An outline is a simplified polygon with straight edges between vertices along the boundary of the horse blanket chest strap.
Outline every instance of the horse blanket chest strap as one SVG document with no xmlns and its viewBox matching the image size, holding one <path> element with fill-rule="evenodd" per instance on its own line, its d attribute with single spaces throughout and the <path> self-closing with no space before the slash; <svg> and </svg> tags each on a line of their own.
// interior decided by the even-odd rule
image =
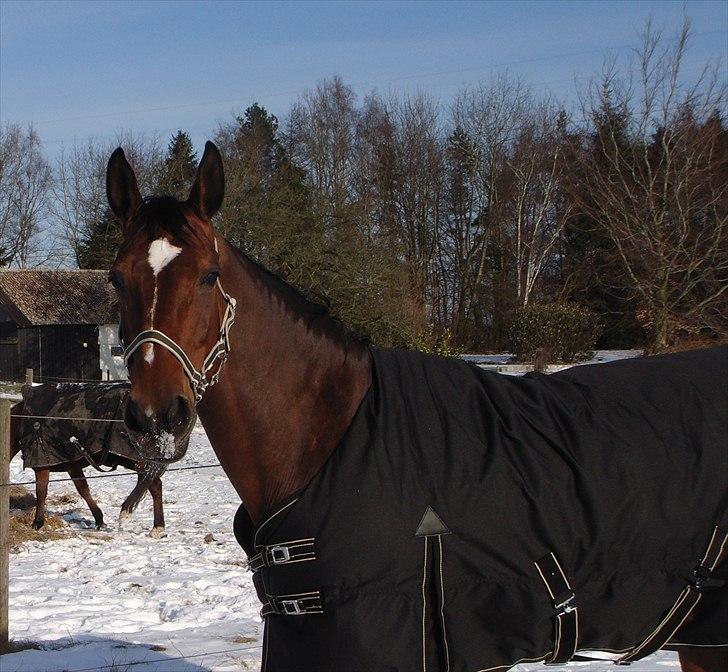
<svg viewBox="0 0 728 672">
<path fill-rule="evenodd" d="M 271 595 L 267 595 L 267 601 L 262 608 L 260 614 L 263 619 L 272 614 L 294 616 L 310 614 L 320 614 L 324 613 L 321 592 L 317 590 L 301 593 L 297 593 L 275 596 Z"/>
<path fill-rule="evenodd" d="M 312 561 L 316 558 L 314 538 L 306 538 L 262 547 L 259 552 L 248 560 L 248 568 L 254 572 L 258 572 L 261 568 L 300 562 Z"/>
</svg>

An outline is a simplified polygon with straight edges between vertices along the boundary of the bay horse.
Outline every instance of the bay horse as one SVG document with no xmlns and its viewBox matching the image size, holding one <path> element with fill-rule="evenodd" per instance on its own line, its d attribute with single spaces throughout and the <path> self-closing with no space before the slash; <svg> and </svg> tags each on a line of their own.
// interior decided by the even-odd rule
<svg viewBox="0 0 728 672">
<path fill-rule="evenodd" d="M 120 147 L 111 155 L 107 170 L 108 205 L 122 223 L 123 239 L 109 277 L 119 296 L 122 332 L 131 385 L 124 421 L 147 459 L 167 464 L 183 457 L 197 413 L 221 464 L 242 502 L 235 521 L 236 536 L 246 551 L 265 618 L 264 670 L 503 670 L 525 660 L 560 663 L 589 652 L 589 642 L 628 641 L 627 648 L 612 650 L 624 664 L 667 643 L 678 650 L 683 672 L 728 671 L 727 641 L 692 647 L 687 632 L 692 623 L 724 623 L 726 594 L 720 587 L 726 547 L 724 529 L 695 521 L 696 532 L 684 519 L 666 534 L 627 519 L 642 507 L 659 515 L 679 505 L 652 495 L 662 486 L 648 481 L 649 463 L 627 473 L 616 449 L 625 437 L 619 422 L 589 436 L 607 435 L 615 450 L 609 454 L 574 441 L 563 446 L 550 437 L 578 430 L 569 404 L 602 403 L 590 396 L 592 380 L 604 377 L 632 400 L 630 372 L 640 372 L 639 391 L 663 397 L 673 392 L 673 368 L 688 377 L 692 360 L 654 357 L 637 364 L 581 367 L 582 372 L 514 379 L 479 373 L 464 363 L 366 347 L 317 306 L 217 235 L 211 221 L 223 202 L 224 172 L 218 148 L 207 142 L 188 200 L 140 196 L 135 175 Z M 589 557 L 590 546 L 605 550 L 589 571 L 609 572 L 606 555 L 631 563 L 628 590 L 609 579 L 605 592 L 635 592 L 627 609 L 608 613 L 589 611 L 589 594 L 601 579 L 580 566 L 563 568 L 564 557 Z M 409 500 L 435 473 L 458 484 L 459 504 L 421 499 L 416 519 Z M 526 563 L 515 557 L 524 536 L 566 540 L 561 548 Z M 468 454 L 436 452 L 440 436 L 455 437 L 487 448 L 479 463 Z M 682 491 L 685 506 L 715 508 L 724 494 L 700 481 L 695 492 Z M 617 477 L 595 495 L 576 479 L 590 460 L 601 466 L 586 473 L 594 479 Z M 602 529 L 627 525 L 632 546 L 599 539 Z M 463 524 L 485 501 L 509 504 L 475 520 L 478 534 Z M 686 562 L 679 533 L 692 541 L 684 576 L 660 563 Z M 492 428 L 473 427 L 468 414 L 481 415 L 483 405 L 492 411 Z M 537 502 L 562 512 L 544 531 Z M 482 649 L 487 640 L 489 657 L 475 666 L 463 662 Z M 721 478 L 722 458 L 706 451 L 705 461 Z M 650 555 L 658 539 L 669 538 L 665 559 Z M 589 617 L 612 620 L 609 633 L 598 632 Z M 610 496 L 611 507 L 591 509 L 591 499 Z M 670 594 L 670 604 L 650 605 L 650 595 Z M 558 456 L 559 467 L 549 474 L 537 466 L 554 464 L 548 453 Z M 505 551 L 488 547 L 490 533 L 505 544 Z M 455 416 L 439 404 L 445 396 L 459 411 Z M 683 399 L 685 412 L 703 398 L 699 395 Z M 615 399 L 614 408 L 628 414 L 622 399 Z M 699 461 L 694 450 L 687 463 L 692 470 Z M 724 371 L 725 352 L 720 353 L 717 370 Z M 640 623 L 640 631 L 623 631 L 632 623 Z M 649 432 L 649 417 L 638 429 Z M 517 443 L 526 434 L 534 443 Z M 477 432 L 490 432 L 486 443 Z"/>
<path fill-rule="evenodd" d="M 151 495 L 153 506 L 153 527 L 149 534 L 153 537 L 158 538 L 164 535 L 165 524 L 163 506 L 161 477 L 167 467 L 154 462 L 133 460 L 128 457 L 104 451 L 102 446 L 89 445 L 88 449 L 95 468 L 106 467 L 112 470 L 120 466 L 128 470 L 137 472 L 137 483 L 122 504 L 119 519 L 120 524 L 128 520 L 147 492 Z M 45 523 L 46 503 L 51 472 L 58 473 L 66 472 L 93 515 L 96 529 L 100 530 L 105 528 L 103 513 L 93 497 L 83 470 L 92 465 L 88 457 L 80 456 L 76 459 L 67 461 L 45 467 L 32 467 L 35 478 L 36 503 L 34 517 L 31 527 L 36 530 L 41 529 Z M 11 461 L 22 449 L 17 437 L 19 424 L 24 411 L 24 402 L 19 402 L 11 407 Z"/>
</svg>

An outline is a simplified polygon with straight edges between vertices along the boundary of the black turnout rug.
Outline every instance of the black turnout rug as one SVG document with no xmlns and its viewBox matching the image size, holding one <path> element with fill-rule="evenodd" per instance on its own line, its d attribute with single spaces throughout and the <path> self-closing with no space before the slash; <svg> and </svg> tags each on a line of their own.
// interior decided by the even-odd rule
<svg viewBox="0 0 728 672">
<path fill-rule="evenodd" d="M 274 512 L 255 530 L 242 506 L 235 520 L 236 537 L 248 554 L 265 620 L 264 671 L 478 671 L 506 668 L 522 660 L 564 661 L 592 650 L 615 652 L 630 661 L 666 644 L 728 645 L 728 600 L 725 532 L 728 519 L 728 347 L 572 368 L 556 374 L 510 377 L 483 371 L 467 363 L 406 352 L 372 349 L 375 379 L 343 441 L 306 489 Z M 685 606 L 700 601 L 690 616 Z"/>
<path fill-rule="evenodd" d="M 24 468 L 42 468 L 51 467 L 83 458 L 86 451 L 99 460 L 108 453 L 136 460 L 140 457 L 130 444 L 122 422 L 101 422 L 88 419 L 123 420 L 125 400 L 130 388 L 128 382 L 100 382 L 96 383 L 82 383 L 46 384 L 23 388 L 23 405 L 20 414 L 33 417 L 21 417 L 16 436 L 22 452 Z"/>
</svg>

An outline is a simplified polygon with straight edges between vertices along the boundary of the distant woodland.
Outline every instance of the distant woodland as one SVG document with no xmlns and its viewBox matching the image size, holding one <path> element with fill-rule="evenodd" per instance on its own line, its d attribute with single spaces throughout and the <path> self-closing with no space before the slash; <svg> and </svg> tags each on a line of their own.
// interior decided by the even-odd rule
<svg viewBox="0 0 728 672">
<path fill-rule="evenodd" d="M 689 339 L 721 339 L 728 335 L 728 142 L 725 65 L 709 64 L 695 75 L 682 72 L 689 34 L 688 25 L 675 40 L 667 40 L 648 25 L 629 65 L 609 64 L 578 92 L 579 106 L 568 110 L 506 73 L 462 90 L 452 101 L 438 101 L 429 96 L 371 93 L 360 98 L 337 76 L 302 94 L 281 119 L 254 102 L 219 128 L 213 138 L 225 158 L 226 198 L 216 223 L 220 233 L 375 343 L 443 352 L 512 350 L 526 355 L 561 340 L 554 357 L 598 347 L 644 347 L 657 352 Z M 0 130 L 0 255 L 5 266 L 76 264 L 82 268 L 108 268 L 120 239 L 120 228 L 106 206 L 104 178 L 106 162 L 112 149 L 121 144 L 136 169 L 143 194 L 164 193 L 186 199 L 198 157 L 184 128 L 169 139 L 124 133 L 111 143 L 93 140 L 67 148 L 52 165 L 44 156 L 42 140 L 33 129 L 10 124 Z"/>
</svg>

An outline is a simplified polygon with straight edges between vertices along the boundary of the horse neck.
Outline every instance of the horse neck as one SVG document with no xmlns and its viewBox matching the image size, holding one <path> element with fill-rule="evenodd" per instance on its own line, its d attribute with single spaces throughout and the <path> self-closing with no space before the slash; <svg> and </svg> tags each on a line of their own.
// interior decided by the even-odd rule
<svg viewBox="0 0 728 672">
<path fill-rule="evenodd" d="M 259 523 L 265 513 L 305 486 L 318 471 L 343 436 L 371 382 L 371 365 L 368 350 L 345 334 L 327 317 L 316 316 L 302 297 L 278 283 L 224 242 L 220 248 L 221 276 L 225 290 L 237 299 L 236 319 L 231 332 L 231 349 L 218 383 L 209 389 L 198 406 L 199 416 L 220 462 L 254 522 Z"/>
</svg>

